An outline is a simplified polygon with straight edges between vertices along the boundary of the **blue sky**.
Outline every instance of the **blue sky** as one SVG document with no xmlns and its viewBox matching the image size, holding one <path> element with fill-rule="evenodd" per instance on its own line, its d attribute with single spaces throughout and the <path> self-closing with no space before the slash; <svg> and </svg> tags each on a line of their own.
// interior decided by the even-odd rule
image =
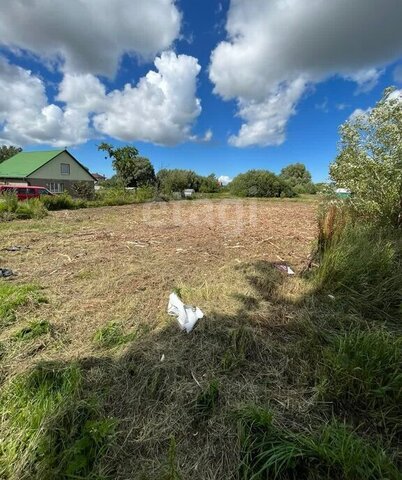
<svg viewBox="0 0 402 480">
<path fill-rule="evenodd" d="M 179 0 L 114 0 L 83 0 L 80 7 L 60 0 L 4 0 L 0 6 L 0 142 L 20 145 L 27 150 L 66 147 L 93 171 L 112 175 L 111 163 L 95 148 L 102 140 L 117 145 L 134 144 L 143 156 L 149 157 L 156 168 L 191 168 L 202 174 L 214 173 L 230 177 L 252 168 L 263 168 L 277 172 L 289 163 L 302 162 L 310 169 L 316 182 L 327 178 L 329 164 L 336 155 L 338 128 L 356 109 L 364 110 L 373 106 L 386 86 L 402 87 L 402 2 L 398 0 L 340 0 L 336 2 L 291 0 Z"/>
</svg>

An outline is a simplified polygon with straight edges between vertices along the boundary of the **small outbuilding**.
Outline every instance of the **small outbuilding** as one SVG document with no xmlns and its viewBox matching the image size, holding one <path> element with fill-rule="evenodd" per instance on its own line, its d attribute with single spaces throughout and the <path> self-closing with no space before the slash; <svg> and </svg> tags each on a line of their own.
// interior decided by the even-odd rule
<svg viewBox="0 0 402 480">
<path fill-rule="evenodd" d="M 80 163 L 71 153 L 65 150 L 38 151 L 30 152 L 21 152 L 5 161 L 0 164 L 0 183 L 5 184 L 25 184 L 29 186 L 39 186 L 47 188 L 51 193 L 61 193 L 66 192 L 73 193 L 73 184 L 85 182 L 94 188 L 96 179 L 83 164 Z"/>
</svg>

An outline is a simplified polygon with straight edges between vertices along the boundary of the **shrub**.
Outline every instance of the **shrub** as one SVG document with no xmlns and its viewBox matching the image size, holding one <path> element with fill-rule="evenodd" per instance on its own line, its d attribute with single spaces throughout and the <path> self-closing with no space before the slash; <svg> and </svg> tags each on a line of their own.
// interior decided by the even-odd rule
<svg viewBox="0 0 402 480">
<path fill-rule="evenodd" d="M 97 193 L 96 200 L 96 206 L 115 206 L 122 205 L 131 204 L 136 202 L 135 192 L 131 190 L 127 190 L 122 187 L 115 187 L 111 188 L 107 188 L 103 189 Z"/>
<path fill-rule="evenodd" d="M 138 187 L 135 192 L 135 200 L 140 203 L 141 203 L 152 200 L 155 198 L 156 194 L 155 188 L 151 186 L 144 186 L 142 187 Z"/>
<path fill-rule="evenodd" d="M 239 175 L 233 179 L 229 186 L 231 192 L 237 196 L 246 197 L 293 197 L 295 194 L 291 187 L 283 180 L 278 177 L 273 173 L 265 170 L 251 170 L 247 172 Z"/>
<path fill-rule="evenodd" d="M 73 197 L 86 200 L 93 200 L 95 197 L 95 192 L 94 188 L 92 184 L 84 181 L 80 182 L 75 182 L 72 186 Z"/>
<path fill-rule="evenodd" d="M 45 196 L 41 198 L 41 200 L 46 208 L 50 211 L 55 211 L 57 210 L 83 208 L 81 207 L 84 206 L 84 203 L 75 201 L 71 196 L 65 193 L 66 194 L 53 195 Z"/>
<path fill-rule="evenodd" d="M 5 194 L 2 198 L 0 202 L 0 218 L 5 220 L 18 219 L 27 219 L 34 218 L 39 219 L 44 217 L 47 215 L 47 211 L 42 204 L 39 199 L 32 199 L 25 201 L 18 201 L 16 194 Z"/>
<path fill-rule="evenodd" d="M 386 423 L 401 424 L 402 420 L 402 407 L 400 401 L 400 394 L 402 390 L 402 339 L 383 331 L 362 331 L 356 330 L 344 335 L 336 336 L 329 347 L 324 352 L 324 363 L 322 383 L 324 387 L 324 395 L 325 399 L 334 403 L 336 407 L 341 408 L 349 412 L 359 412 L 363 418 L 368 415 L 378 421 Z"/>
</svg>

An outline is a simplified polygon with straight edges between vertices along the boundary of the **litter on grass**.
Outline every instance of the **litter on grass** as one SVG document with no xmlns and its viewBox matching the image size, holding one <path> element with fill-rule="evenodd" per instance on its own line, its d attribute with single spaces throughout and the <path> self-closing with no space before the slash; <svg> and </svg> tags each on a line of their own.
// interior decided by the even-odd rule
<svg viewBox="0 0 402 480">
<path fill-rule="evenodd" d="M 16 275 L 12 270 L 4 268 L 0 268 L 0 278 L 7 278 Z"/>
<path fill-rule="evenodd" d="M 29 247 L 22 246 L 16 245 L 17 246 L 12 246 L 4 248 L 3 247 L 3 251 L 12 252 L 16 252 L 29 249 Z"/>
<path fill-rule="evenodd" d="M 175 293 L 171 293 L 169 297 L 168 307 L 167 311 L 169 315 L 177 317 L 178 322 L 180 326 L 181 330 L 186 330 L 187 333 L 190 333 L 199 319 L 203 318 L 203 313 L 198 307 L 194 307 L 187 305 L 185 305 Z"/>
<path fill-rule="evenodd" d="M 273 266 L 279 270 L 289 275 L 295 275 L 295 273 L 288 265 L 284 264 L 276 264 Z"/>
</svg>

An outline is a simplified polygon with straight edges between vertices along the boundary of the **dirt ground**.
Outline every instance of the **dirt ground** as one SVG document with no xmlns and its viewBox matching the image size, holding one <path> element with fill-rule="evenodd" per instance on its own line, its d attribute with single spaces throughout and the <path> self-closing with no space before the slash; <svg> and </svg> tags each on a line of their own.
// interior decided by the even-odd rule
<svg viewBox="0 0 402 480">
<path fill-rule="evenodd" d="M 168 296 L 174 288 L 179 288 L 186 303 L 197 304 L 205 313 L 216 310 L 229 314 L 237 309 L 239 295 L 249 295 L 250 286 L 238 266 L 258 260 L 288 263 L 297 273 L 305 263 L 316 234 L 316 203 L 286 201 L 229 200 L 203 201 L 160 203 L 56 212 L 41 220 L 18 221 L 0 225 L 0 267 L 12 268 L 18 275 L 12 282 L 33 283 L 42 287 L 48 302 L 33 311 L 30 317 L 48 320 L 61 335 L 58 340 L 39 354 L 45 357 L 81 357 L 89 353 L 93 347 L 91 341 L 97 329 L 111 321 L 120 321 L 128 328 L 145 324 L 155 330 L 174 320 L 166 314 Z M 22 250 L 8 253 L 2 249 L 13 245 L 23 246 Z"/>
</svg>

